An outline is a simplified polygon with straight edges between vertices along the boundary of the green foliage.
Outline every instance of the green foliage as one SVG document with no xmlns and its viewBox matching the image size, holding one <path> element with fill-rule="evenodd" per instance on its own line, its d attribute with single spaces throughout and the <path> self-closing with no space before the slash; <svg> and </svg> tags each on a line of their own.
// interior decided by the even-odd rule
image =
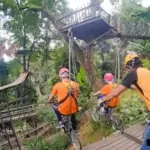
<svg viewBox="0 0 150 150">
<path fill-rule="evenodd" d="M 109 61 L 104 61 L 102 64 L 102 77 L 103 77 L 105 73 L 110 72 L 114 74 L 115 72 L 114 67 L 115 69 L 115 61 L 111 60 L 107 60 Z"/>
<path fill-rule="evenodd" d="M 48 143 L 44 141 L 44 139 L 37 137 L 33 137 L 31 140 L 27 141 L 24 143 L 26 147 L 27 150 L 51 150 L 50 145 L 49 143 L 48 145 Z"/>
<path fill-rule="evenodd" d="M 138 12 L 137 15 L 137 16 L 140 20 L 141 18 L 147 20 L 145 21 L 149 21 L 150 19 L 150 7 L 149 7 L 145 9 L 146 10 L 142 12 Z"/>
<path fill-rule="evenodd" d="M 5 149 L 1 146 L 0 145 L 0 150 L 4 150 Z M 1 141 L 0 144 L 2 144 Z"/>
<path fill-rule="evenodd" d="M 90 108 L 92 104 L 90 100 L 90 94 L 91 88 L 90 88 L 86 78 L 86 76 L 85 72 L 81 66 L 80 69 L 77 75 L 77 80 L 80 86 L 80 91 L 78 99 L 78 105 L 83 108 L 82 109 L 79 113 L 78 115 L 79 117 L 82 113 L 83 112 Z"/>
<path fill-rule="evenodd" d="M 81 93 L 86 96 L 89 97 L 90 91 L 91 90 L 89 86 L 88 82 L 86 78 L 86 74 L 83 68 L 81 66 L 80 69 L 77 75 L 77 80 L 80 86 Z"/>
<path fill-rule="evenodd" d="M 120 116 L 121 119 L 122 117 L 122 119 L 124 123 L 124 124 L 129 125 L 135 124 L 138 123 L 144 123 L 146 119 L 147 115 L 145 105 L 143 101 L 141 99 L 136 92 L 132 91 L 128 91 L 124 93 L 121 97 L 121 105 L 118 109 L 117 111 Z"/>
<path fill-rule="evenodd" d="M 68 139 L 67 135 L 63 134 L 57 134 L 53 136 L 50 142 L 50 144 L 51 150 L 66 150 L 70 143 L 69 139 Z"/>
<path fill-rule="evenodd" d="M 100 119 L 102 120 L 95 122 L 95 120 L 94 122 L 92 118 L 90 124 L 91 122 L 91 126 L 93 130 L 93 132 L 99 132 L 101 136 L 102 134 L 102 137 L 105 137 L 111 134 L 113 130 L 112 129 L 110 126 L 111 125 L 107 125 L 105 119 L 103 118 Z"/>
<path fill-rule="evenodd" d="M 11 61 L 6 65 L 8 66 L 9 74 L 8 73 L 9 79 L 10 81 L 14 81 L 19 75 L 21 72 L 21 68 L 22 68 L 20 64 L 18 63 L 16 59 L 15 59 Z"/>
<path fill-rule="evenodd" d="M 69 63 L 68 56 L 68 48 L 66 44 L 62 44 L 64 45 L 57 46 L 54 51 L 53 51 L 51 55 L 53 56 L 51 56 L 53 60 L 55 63 L 54 62 L 54 67 L 56 70 L 56 72 L 58 72 L 60 67 L 64 66 L 62 67 L 68 67 L 68 61 Z"/>
<path fill-rule="evenodd" d="M 25 86 L 24 87 L 25 91 L 24 94 L 29 96 L 29 103 L 34 103 L 38 101 L 38 98 L 36 94 L 36 90 L 32 82 L 32 81 L 27 80 Z"/>
<path fill-rule="evenodd" d="M 142 6 L 140 3 L 141 0 L 122 0 L 121 8 L 121 12 L 120 17 L 121 15 L 122 22 L 131 21 L 131 20 L 134 21 L 132 20 L 136 21 L 137 19 L 135 15 L 136 14 L 140 11 L 140 12 L 146 9 L 143 7 Z"/>
<path fill-rule="evenodd" d="M 49 143 L 44 140 L 43 138 L 35 137 L 34 137 L 30 140 L 25 142 L 24 145 L 25 145 L 27 150 L 66 150 L 66 149 L 70 143 L 69 139 L 68 138 L 65 134 L 55 134 L 57 135 L 53 135 L 50 142 Z"/>
<path fill-rule="evenodd" d="M 143 59 L 142 61 L 143 67 L 145 67 L 149 69 L 150 69 L 150 60 L 148 59 Z"/>
<path fill-rule="evenodd" d="M 56 118 L 55 114 L 51 108 L 50 105 L 46 106 L 42 106 L 38 105 L 40 106 L 37 108 L 37 115 L 38 119 L 42 122 L 46 122 L 51 124 L 53 127 L 54 130 L 55 128 L 56 122 Z"/>
<path fill-rule="evenodd" d="M 150 58 L 150 42 L 147 40 L 139 40 L 135 42 L 129 42 L 129 45 L 127 46 L 127 50 L 136 51 L 142 55 L 142 56 Z"/>
</svg>

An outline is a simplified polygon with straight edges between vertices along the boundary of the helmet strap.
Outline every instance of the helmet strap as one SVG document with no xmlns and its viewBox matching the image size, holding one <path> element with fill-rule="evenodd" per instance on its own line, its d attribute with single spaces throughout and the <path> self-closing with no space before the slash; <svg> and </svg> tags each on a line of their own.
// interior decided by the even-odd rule
<svg viewBox="0 0 150 150">
<path fill-rule="evenodd" d="M 132 66 L 126 65 L 127 70 L 128 69 L 132 69 Z"/>
<path fill-rule="evenodd" d="M 133 67 L 135 63 L 135 58 L 134 60 L 133 58 L 131 67 L 133 68 Z"/>
</svg>

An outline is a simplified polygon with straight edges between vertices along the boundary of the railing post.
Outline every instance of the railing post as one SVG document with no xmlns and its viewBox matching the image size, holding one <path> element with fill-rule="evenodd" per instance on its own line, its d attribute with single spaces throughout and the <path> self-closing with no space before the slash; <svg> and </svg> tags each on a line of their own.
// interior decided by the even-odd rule
<svg viewBox="0 0 150 150">
<path fill-rule="evenodd" d="M 21 147 L 16 133 L 12 122 L 12 118 L 9 106 L 7 94 L 6 88 L 4 91 L 4 96 L 6 97 L 4 97 L 6 100 L 8 111 L 10 119 L 11 129 L 12 127 L 12 132 L 15 137 L 17 145 L 19 149 L 20 150 L 21 150 Z M 11 146 L 10 140 L 9 142 L 9 138 L 8 137 L 8 141 L 10 144 Z"/>
</svg>

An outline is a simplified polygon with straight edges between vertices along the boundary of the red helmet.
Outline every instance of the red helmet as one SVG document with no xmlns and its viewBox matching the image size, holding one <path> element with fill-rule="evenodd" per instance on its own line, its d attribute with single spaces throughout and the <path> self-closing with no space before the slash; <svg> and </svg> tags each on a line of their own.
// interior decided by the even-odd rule
<svg viewBox="0 0 150 150">
<path fill-rule="evenodd" d="M 107 81 L 112 81 L 114 77 L 113 74 L 109 73 L 106 73 L 104 76 L 104 80 Z"/>
<path fill-rule="evenodd" d="M 59 71 L 59 76 L 60 78 L 65 77 L 69 77 L 69 70 L 66 68 L 61 68 Z M 64 73 L 65 73 L 65 74 L 64 75 Z"/>
</svg>

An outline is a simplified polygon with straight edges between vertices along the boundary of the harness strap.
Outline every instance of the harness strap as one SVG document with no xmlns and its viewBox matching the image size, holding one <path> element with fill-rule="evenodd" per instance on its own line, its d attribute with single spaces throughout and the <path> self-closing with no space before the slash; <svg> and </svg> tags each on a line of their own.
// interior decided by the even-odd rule
<svg viewBox="0 0 150 150">
<path fill-rule="evenodd" d="M 64 99 L 63 99 L 58 103 L 59 105 L 66 101 L 70 96 L 74 98 L 76 102 L 77 102 L 75 97 L 74 96 L 72 92 L 71 93 L 70 95 L 69 91 Z"/>
<path fill-rule="evenodd" d="M 69 92 L 69 89 L 64 82 L 63 82 L 66 87 L 68 90 L 68 92 L 66 96 L 60 101 L 59 101 L 58 105 L 59 103 L 59 105 L 66 101 L 69 97 L 73 97 L 77 105 L 77 100 L 72 92 L 73 91 Z M 72 82 L 71 83 L 72 85 Z"/>
</svg>

